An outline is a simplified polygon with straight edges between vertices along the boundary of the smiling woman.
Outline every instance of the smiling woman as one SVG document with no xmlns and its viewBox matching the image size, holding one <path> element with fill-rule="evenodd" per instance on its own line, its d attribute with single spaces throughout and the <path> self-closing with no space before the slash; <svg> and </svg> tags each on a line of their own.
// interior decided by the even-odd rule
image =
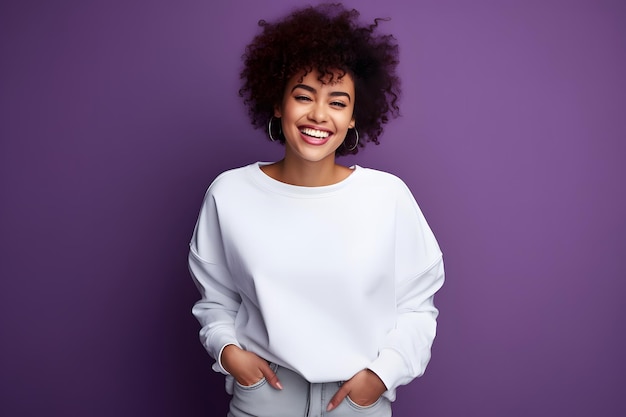
<svg viewBox="0 0 626 417">
<path fill-rule="evenodd" d="M 268 136 L 285 144 L 284 158 L 275 162 L 259 162 L 223 173 L 209 186 L 190 245 L 189 266 L 202 297 L 192 308 L 201 325 L 200 339 L 215 362 L 213 369 L 226 375 L 228 393 L 233 395 L 228 416 L 292 417 L 296 415 L 321 415 L 333 409 L 332 416 L 390 416 L 396 388 L 422 375 L 429 360 L 438 314 L 432 299 L 444 281 L 442 254 L 436 240 L 406 184 L 391 174 L 357 166 L 347 167 L 337 163 L 335 157 L 356 152 L 369 141 L 377 143 L 383 126 L 398 110 L 397 45 L 391 35 L 376 35 L 378 20 L 368 27 L 357 24 L 358 12 L 335 4 L 302 9 L 275 23 L 259 22 L 263 30 L 247 48 L 241 93 L 255 127 L 268 127 Z"/>
</svg>

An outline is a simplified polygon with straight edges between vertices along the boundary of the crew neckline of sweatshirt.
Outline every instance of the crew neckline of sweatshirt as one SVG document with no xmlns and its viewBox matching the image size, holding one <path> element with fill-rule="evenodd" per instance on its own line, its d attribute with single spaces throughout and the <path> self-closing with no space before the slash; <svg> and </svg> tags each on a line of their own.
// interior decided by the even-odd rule
<svg viewBox="0 0 626 417">
<path fill-rule="evenodd" d="M 249 166 L 249 171 L 252 175 L 253 179 L 261 186 L 269 191 L 291 196 L 302 197 L 317 197 L 336 193 L 343 189 L 353 182 L 357 177 L 361 175 L 363 168 L 358 165 L 354 165 L 349 167 L 353 172 L 344 179 L 336 183 L 330 185 L 309 187 L 310 186 L 301 186 L 289 184 L 279 181 L 271 177 L 262 171 L 261 167 L 273 163 L 271 162 L 263 162 L 259 161 Z"/>
</svg>

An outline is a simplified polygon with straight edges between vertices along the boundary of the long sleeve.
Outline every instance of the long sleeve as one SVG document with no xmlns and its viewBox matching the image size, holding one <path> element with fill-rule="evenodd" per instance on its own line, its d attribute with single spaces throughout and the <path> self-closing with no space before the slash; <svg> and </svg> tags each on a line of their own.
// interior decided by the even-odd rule
<svg viewBox="0 0 626 417">
<path fill-rule="evenodd" d="M 235 319 L 241 300 L 235 288 L 226 264 L 222 242 L 218 215 L 213 197 L 209 188 L 190 243 L 189 268 L 193 279 L 201 295 L 201 299 L 194 304 L 192 312 L 202 326 L 200 332 L 200 340 L 208 352 L 216 361 L 213 368 L 217 371 L 227 374 L 219 362 L 221 349 L 228 344 L 238 345 L 235 333 Z"/>
<path fill-rule="evenodd" d="M 431 356 L 431 348 L 436 332 L 436 319 L 439 313 L 433 302 L 434 294 L 443 286 L 444 276 L 443 259 L 438 245 L 418 206 L 409 190 L 405 187 L 405 194 L 399 198 L 396 210 L 395 272 L 396 288 L 396 325 L 386 336 L 380 348 L 378 357 L 368 367 L 379 376 L 388 389 L 387 395 L 391 400 L 395 400 L 395 389 L 400 386 L 423 374 Z"/>
</svg>

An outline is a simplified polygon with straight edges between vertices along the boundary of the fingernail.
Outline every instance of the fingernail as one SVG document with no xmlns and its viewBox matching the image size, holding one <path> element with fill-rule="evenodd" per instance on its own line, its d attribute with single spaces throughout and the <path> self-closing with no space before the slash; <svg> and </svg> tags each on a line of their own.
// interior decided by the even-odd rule
<svg viewBox="0 0 626 417">
<path fill-rule="evenodd" d="M 277 381 L 276 384 L 276 385 L 281 391 L 283 388 L 283 387 L 281 383 L 279 382 L 281 381 Z"/>
</svg>

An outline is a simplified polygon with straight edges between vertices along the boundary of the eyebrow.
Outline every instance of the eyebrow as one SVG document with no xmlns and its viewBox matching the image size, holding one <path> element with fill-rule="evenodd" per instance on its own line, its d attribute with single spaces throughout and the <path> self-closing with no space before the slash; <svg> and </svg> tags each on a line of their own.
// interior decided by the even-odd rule
<svg viewBox="0 0 626 417">
<path fill-rule="evenodd" d="M 292 92 L 297 89 L 300 88 L 315 94 L 318 93 L 316 89 L 308 85 L 304 84 L 297 84 L 292 88 Z M 329 94 L 332 97 L 343 96 L 347 97 L 351 102 L 351 98 L 349 94 L 345 92 L 341 91 L 334 91 Z"/>
</svg>

